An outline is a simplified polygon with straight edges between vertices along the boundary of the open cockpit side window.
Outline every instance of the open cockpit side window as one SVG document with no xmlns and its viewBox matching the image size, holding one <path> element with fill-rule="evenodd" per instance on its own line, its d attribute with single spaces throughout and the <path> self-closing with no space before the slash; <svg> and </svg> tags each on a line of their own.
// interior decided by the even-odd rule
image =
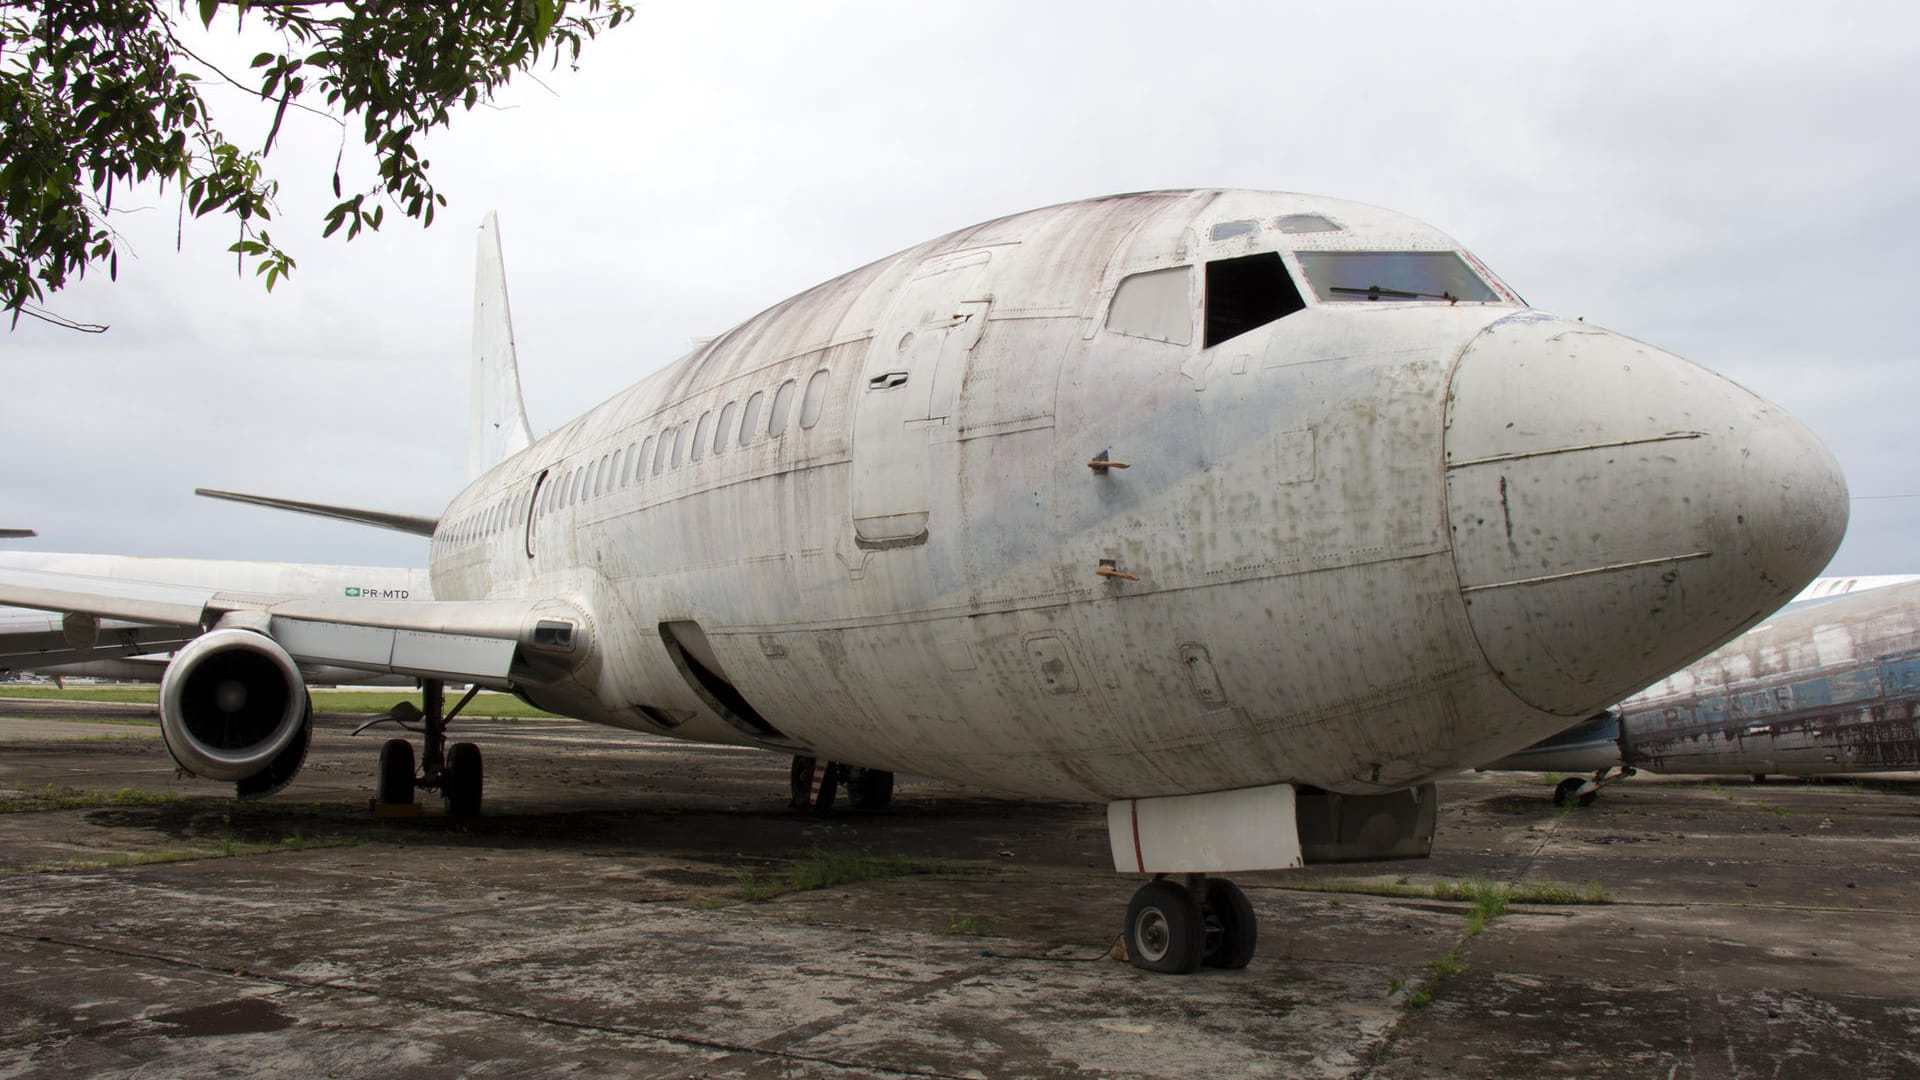
<svg viewBox="0 0 1920 1080">
<path fill-rule="evenodd" d="M 1246 256 L 1211 261 L 1206 264 L 1205 329 L 1204 346 L 1209 348 L 1304 309 L 1304 301 L 1278 253 L 1265 252 Z"/>
</svg>

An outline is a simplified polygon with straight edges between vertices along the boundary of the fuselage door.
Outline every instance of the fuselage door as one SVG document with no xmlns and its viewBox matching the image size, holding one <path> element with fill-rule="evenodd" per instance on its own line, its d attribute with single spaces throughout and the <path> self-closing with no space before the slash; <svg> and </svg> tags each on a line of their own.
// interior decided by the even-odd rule
<svg viewBox="0 0 1920 1080">
<path fill-rule="evenodd" d="M 901 289 L 879 322 L 856 395 L 853 424 L 851 504 L 857 543 L 871 547 L 900 546 L 926 542 L 932 513 L 929 468 L 932 445 L 953 439 L 968 357 L 984 333 L 990 300 L 978 289 L 991 255 L 986 250 L 929 259 Z"/>
<path fill-rule="evenodd" d="M 530 494 L 526 514 L 525 539 L 525 551 L 528 558 L 535 557 L 535 533 L 541 496 L 550 472 L 544 469 L 539 475 Z"/>
</svg>

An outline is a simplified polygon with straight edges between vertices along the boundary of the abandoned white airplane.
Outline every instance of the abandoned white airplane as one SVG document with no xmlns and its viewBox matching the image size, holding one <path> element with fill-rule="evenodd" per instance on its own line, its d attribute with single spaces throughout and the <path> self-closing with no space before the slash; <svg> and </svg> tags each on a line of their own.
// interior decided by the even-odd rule
<svg viewBox="0 0 1920 1080">
<path fill-rule="evenodd" d="M 472 483 L 430 524 L 432 601 L 381 604 L 0 569 L 0 602 L 201 630 L 168 669 L 161 702 L 167 747 L 186 771 L 266 791 L 297 769 L 311 730 L 297 663 L 416 675 L 428 688 L 423 763 L 403 739 L 383 748 L 378 792 L 390 802 L 436 787 L 457 814 L 479 810 L 482 761 L 473 744 L 445 745 L 442 680 L 512 689 L 542 707 L 597 723 L 792 753 L 801 799 L 843 777 L 862 805 L 884 805 L 896 769 L 1014 792 L 1106 802 L 1116 868 L 1152 876 L 1130 903 L 1124 934 L 1134 964 L 1161 972 L 1246 964 L 1257 940 L 1251 906 L 1219 873 L 1430 850 L 1435 777 L 1524 747 L 1694 659 L 1779 606 L 1827 563 L 1846 525 L 1847 493 L 1834 459 L 1801 424 L 1737 385 L 1652 346 L 1535 310 L 1444 234 L 1408 217 L 1360 204 L 1287 194 L 1203 189 L 1098 198 L 1017 215 L 953 233 L 825 283 L 758 315 L 536 442 L 523 415 L 495 232 L 483 225 L 475 336 Z"/>
</svg>

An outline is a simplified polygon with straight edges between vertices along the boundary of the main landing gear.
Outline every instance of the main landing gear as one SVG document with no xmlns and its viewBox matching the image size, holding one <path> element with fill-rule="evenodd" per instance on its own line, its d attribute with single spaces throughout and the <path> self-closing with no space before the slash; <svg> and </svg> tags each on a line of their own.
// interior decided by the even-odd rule
<svg viewBox="0 0 1920 1080">
<path fill-rule="evenodd" d="M 484 769 L 480 748 L 471 742 L 446 743 L 446 728 L 480 689 L 474 685 L 450 712 L 444 713 L 444 683 L 439 680 L 423 680 L 423 710 L 404 701 L 354 731 L 355 735 L 377 724 L 391 722 L 405 729 L 423 732 L 421 759 L 417 770 L 413 745 L 404 738 L 389 739 L 381 747 L 376 788 L 377 806 L 414 806 L 417 788 L 439 791 L 450 816 L 468 818 L 480 816 Z"/>
<path fill-rule="evenodd" d="M 1124 932 L 1127 957 L 1134 967 L 1159 973 L 1186 974 L 1203 965 L 1223 969 L 1242 969 L 1250 962 L 1257 943 L 1257 919 L 1243 891 L 1226 879 L 1189 873 L 1182 884 L 1162 875 L 1140 887 L 1129 904 Z"/>
<path fill-rule="evenodd" d="M 1591 780 L 1575 777 L 1564 779 L 1554 789 L 1553 804 L 1558 807 L 1573 805 L 1584 807 L 1590 806 L 1596 799 L 1599 792 L 1604 787 L 1636 775 L 1638 770 L 1630 766 L 1622 767 L 1616 775 L 1609 776 L 1613 766 L 1599 768 Z"/>
<path fill-rule="evenodd" d="M 795 809 L 809 809 L 817 813 L 827 813 L 835 803 L 839 789 L 846 788 L 853 809 L 864 811 L 882 811 L 890 806 L 894 784 L 894 774 L 890 771 L 872 769 L 816 759 L 810 756 L 795 755 L 790 769 L 791 807 Z"/>
</svg>

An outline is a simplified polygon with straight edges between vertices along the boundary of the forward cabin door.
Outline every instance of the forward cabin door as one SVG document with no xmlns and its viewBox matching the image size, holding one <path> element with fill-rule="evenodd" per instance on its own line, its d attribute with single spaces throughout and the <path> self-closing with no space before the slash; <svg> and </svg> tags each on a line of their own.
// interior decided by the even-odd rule
<svg viewBox="0 0 1920 1080">
<path fill-rule="evenodd" d="M 850 497 L 857 544 L 868 549 L 924 544 L 938 523 L 933 522 L 929 461 L 934 444 L 953 441 L 958 424 L 960 392 L 971 352 L 984 332 L 990 300 L 980 289 L 991 253 L 983 250 L 929 258 L 900 290 L 878 324 L 858 389 L 854 411 Z"/>
</svg>

